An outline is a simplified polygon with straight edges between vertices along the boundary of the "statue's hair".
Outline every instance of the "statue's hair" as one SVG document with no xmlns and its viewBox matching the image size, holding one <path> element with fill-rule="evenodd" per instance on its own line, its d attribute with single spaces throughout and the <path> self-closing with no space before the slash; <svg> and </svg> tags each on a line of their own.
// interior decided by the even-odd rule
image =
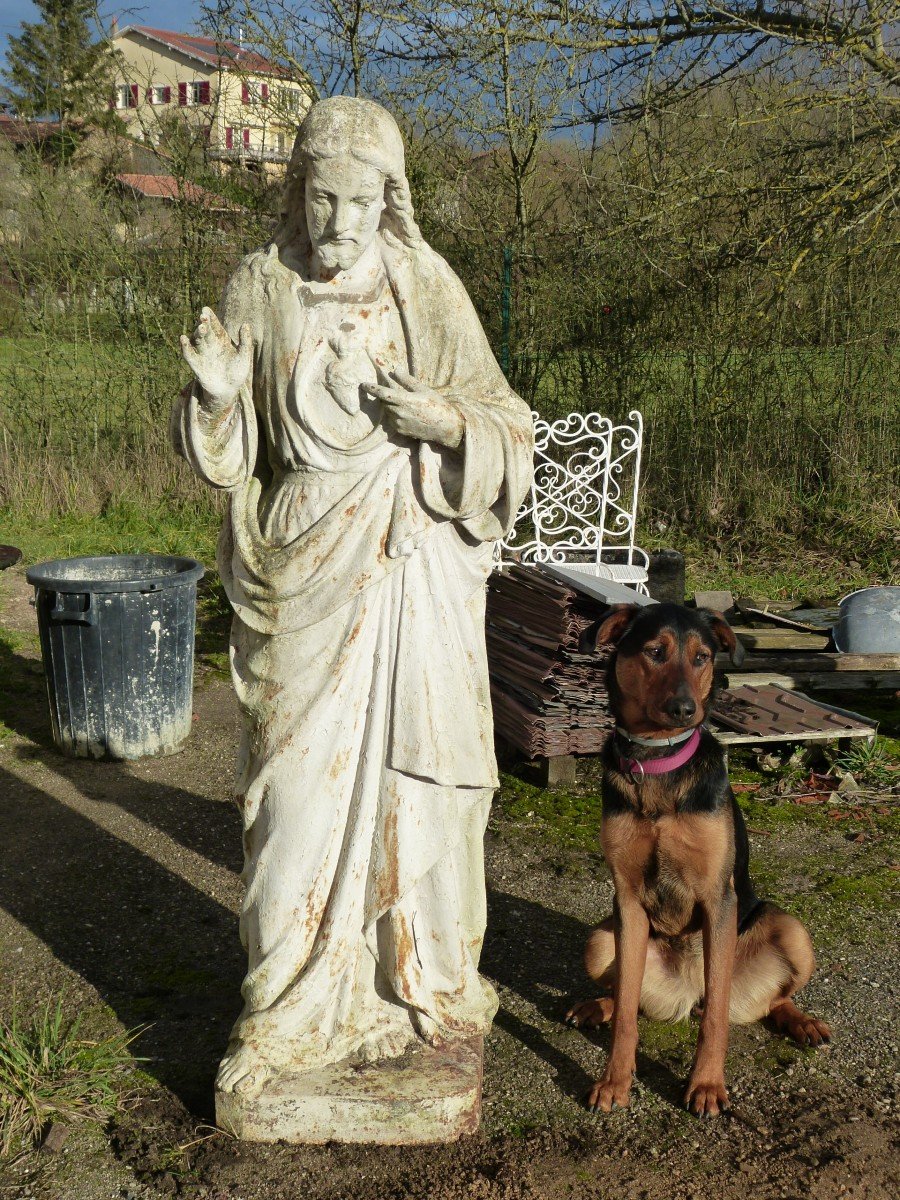
<svg viewBox="0 0 900 1200">
<path fill-rule="evenodd" d="M 349 97 L 332 97 L 314 104 L 304 119 L 296 136 L 288 169 L 280 220 L 273 239 L 279 249 L 296 248 L 309 242 L 305 208 L 305 184 L 310 163 L 344 154 L 375 168 L 384 176 L 386 206 L 381 218 L 380 229 L 410 246 L 421 245 L 422 237 L 415 219 L 409 184 L 405 174 L 405 157 L 402 137 L 395 120 L 386 109 L 369 100 Z"/>
</svg>

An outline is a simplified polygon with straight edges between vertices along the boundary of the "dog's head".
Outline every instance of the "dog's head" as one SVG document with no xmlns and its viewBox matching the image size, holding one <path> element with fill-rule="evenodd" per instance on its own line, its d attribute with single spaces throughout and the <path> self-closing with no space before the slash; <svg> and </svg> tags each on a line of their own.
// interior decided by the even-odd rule
<svg viewBox="0 0 900 1200">
<path fill-rule="evenodd" d="M 727 650 L 736 666 L 744 659 L 743 648 L 721 613 L 669 604 L 648 606 L 624 605 L 613 608 L 582 638 L 582 650 L 589 654 L 602 645 L 614 644 L 615 652 L 608 667 L 608 683 L 611 708 L 619 726 L 635 736 L 666 736 L 700 725 L 706 717 L 714 693 L 715 679 L 714 659 L 717 651 Z"/>
</svg>

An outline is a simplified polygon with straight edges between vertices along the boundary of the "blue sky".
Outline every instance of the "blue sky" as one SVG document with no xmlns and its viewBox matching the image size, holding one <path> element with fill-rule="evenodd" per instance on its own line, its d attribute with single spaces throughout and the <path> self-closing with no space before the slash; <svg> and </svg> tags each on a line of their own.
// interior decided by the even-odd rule
<svg viewBox="0 0 900 1200">
<path fill-rule="evenodd" d="M 101 16 L 107 23 L 113 15 L 118 15 L 120 26 L 131 24 L 141 24 L 184 32 L 193 31 L 201 6 L 194 0 L 151 0 L 143 4 L 138 0 L 120 6 L 105 0 L 100 5 Z M 39 15 L 31 0 L 0 0 L 0 59 L 5 59 L 8 36 L 17 34 L 23 21 L 36 21 Z"/>
</svg>

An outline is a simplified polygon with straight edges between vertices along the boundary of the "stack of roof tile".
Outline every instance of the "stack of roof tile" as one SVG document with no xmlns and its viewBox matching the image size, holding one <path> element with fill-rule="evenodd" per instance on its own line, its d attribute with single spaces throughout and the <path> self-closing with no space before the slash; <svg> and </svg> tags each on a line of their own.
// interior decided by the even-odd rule
<svg viewBox="0 0 900 1200">
<path fill-rule="evenodd" d="M 601 749 L 613 720 L 608 712 L 605 673 L 608 652 L 590 656 L 579 652 L 580 635 L 604 614 L 606 605 L 578 592 L 536 566 L 513 566 L 489 578 L 487 608 L 487 645 L 496 732 L 529 758 L 595 753 Z"/>
</svg>

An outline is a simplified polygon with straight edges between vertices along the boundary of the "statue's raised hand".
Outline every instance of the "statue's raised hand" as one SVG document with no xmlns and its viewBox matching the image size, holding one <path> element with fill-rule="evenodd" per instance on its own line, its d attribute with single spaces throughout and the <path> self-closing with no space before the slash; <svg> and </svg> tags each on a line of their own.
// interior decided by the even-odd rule
<svg viewBox="0 0 900 1200">
<path fill-rule="evenodd" d="M 221 410 L 228 407 L 249 378 L 252 366 L 253 344 L 249 325 L 241 325 L 237 347 L 213 311 L 205 306 L 201 311 L 199 322 L 191 336 L 181 335 L 180 342 L 183 356 L 199 382 L 205 395 L 206 407 L 212 410 Z"/>
</svg>

